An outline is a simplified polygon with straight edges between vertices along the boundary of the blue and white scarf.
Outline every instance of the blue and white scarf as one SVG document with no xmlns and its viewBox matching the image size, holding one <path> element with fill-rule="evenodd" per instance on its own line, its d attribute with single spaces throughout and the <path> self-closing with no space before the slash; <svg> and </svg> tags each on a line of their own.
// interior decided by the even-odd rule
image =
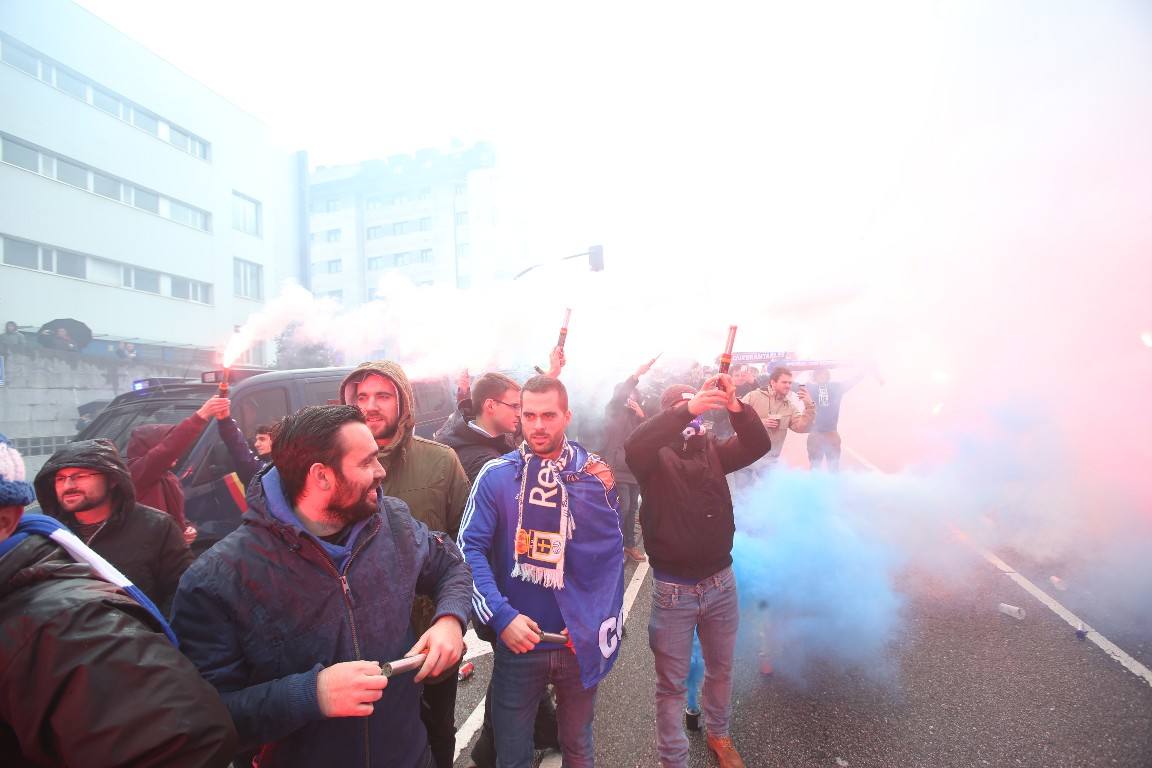
<svg viewBox="0 0 1152 768">
<path fill-rule="evenodd" d="M 566 552 L 575 527 L 569 508 L 569 494 L 561 475 L 573 459 L 574 453 L 572 446 L 565 442 L 559 456 L 553 460 L 541 458 L 531 451 L 525 441 L 518 449 L 525 466 L 521 469 L 521 484 L 517 502 L 518 515 L 515 544 L 516 558 L 511 577 L 554 589 L 563 589 Z"/>
<path fill-rule="evenodd" d="M 151 613 L 173 645 L 179 647 L 177 638 L 161 613 L 148 597 L 125 576 L 100 555 L 91 549 L 56 519 L 44 515 L 27 513 L 21 517 L 12 536 L 0 543 L 0 559 L 32 535 L 41 535 L 50 539 L 66 551 L 75 561 L 89 565 L 95 576 L 118 587 Z"/>
</svg>

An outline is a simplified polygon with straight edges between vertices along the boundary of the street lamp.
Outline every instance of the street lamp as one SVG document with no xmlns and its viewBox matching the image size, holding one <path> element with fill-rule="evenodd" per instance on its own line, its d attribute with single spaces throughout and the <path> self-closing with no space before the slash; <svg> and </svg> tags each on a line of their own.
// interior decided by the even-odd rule
<svg viewBox="0 0 1152 768">
<path fill-rule="evenodd" d="M 590 269 L 596 273 L 604 270 L 603 246 L 599 245 L 593 245 L 586 251 L 561 258 L 556 261 L 564 261 L 583 257 L 587 256 Z M 529 272 L 550 262 L 545 262 L 532 265 L 526 268 L 517 274 L 511 279 L 515 280 L 518 279 Z"/>
</svg>

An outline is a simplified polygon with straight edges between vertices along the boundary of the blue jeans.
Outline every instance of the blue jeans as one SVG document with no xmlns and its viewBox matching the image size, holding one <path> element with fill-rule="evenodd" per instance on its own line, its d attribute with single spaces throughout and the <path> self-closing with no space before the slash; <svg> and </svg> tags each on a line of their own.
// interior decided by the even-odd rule
<svg viewBox="0 0 1152 768">
<path fill-rule="evenodd" d="M 631 483 L 617 482 L 620 512 L 620 521 L 623 538 L 623 547 L 631 548 L 636 546 L 636 538 L 635 527 L 638 508 L 639 486 Z"/>
<path fill-rule="evenodd" d="M 531 768 L 534 756 L 533 729 L 539 703 L 549 682 L 556 688 L 558 735 L 566 768 L 591 768 L 594 764 L 593 734 L 592 729 L 597 686 L 586 690 L 581 683 L 578 663 L 575 654 L 567 649 L 515 654 L 498 641 L 495 645 L 491 703 L 498 768 Z"/>
<path fill-rule="evenodd" d="M 650 645 L 655 657 L 657 741 L 658 752 L 662 768 L 684 768 L 688 765 L 689 743 L 682 727 L 694 630 L 698 634 L 703 654 L 705 673 L 701 699 L 702 718 L 708 733 L 714 737 L 728 737 L 730 723 L 733 661 L 739 618 L 737 588 L 730 566 L 690 587 L 654 580 L 649 628 Z"/>
</svg>

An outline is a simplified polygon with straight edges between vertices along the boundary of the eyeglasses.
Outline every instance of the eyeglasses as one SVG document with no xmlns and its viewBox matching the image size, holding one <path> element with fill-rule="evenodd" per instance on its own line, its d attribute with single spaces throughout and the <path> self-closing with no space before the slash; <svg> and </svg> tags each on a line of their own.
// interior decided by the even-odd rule
<svg viewBox="0 0 1152 768">
<path fill-rule="evenodd" d="M 516 413 L 521 413 L 521 405 L 519 404 L 510 403 L 497 399 L 493 398 L 493 400 L 510 408 Z"/>
<path fill-rule="evenodd" d="M 64 475 L 57 474 L 54 479 L 55 484 L 58 486 L 66 485 L 69 479 L 77 483 L 86 482 L 102 474 L 98 472 L 81 472 L 76 474 Z"/>
</svg>

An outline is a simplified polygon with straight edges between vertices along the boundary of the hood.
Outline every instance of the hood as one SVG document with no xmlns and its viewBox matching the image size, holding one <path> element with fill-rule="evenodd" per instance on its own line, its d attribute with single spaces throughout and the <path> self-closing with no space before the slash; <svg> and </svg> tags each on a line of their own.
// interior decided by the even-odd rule
<svg viewBox="0 0 1152 768">
<path fill-rule="evenodd" d="M 54 478 L 59 469 L 76 467 L 89 468 L 103 472 L 108 479 L 111 487 L 112 507 L 112 519 L 118 519 L 123 516 L 125 510 L 136 507 L 135 493 L 129 472 L 114 443 L 105 439 L 74 441 L 52 455 L 37 474 L 34 485 L 39 503 L 45 514 L 61 520 L 72 519 L 71 515 L 64 512 L 57 501 Z"/>
<path fill-rule="evenodd" d="M 393 453 L 403 453 L 411 442 L 415 424 L 413 409 L 414 397 L 412 387 L 407 376 L 399 364 L 392 361 L 373 361 L 362 363 L 343 380 L 340 387 L 341 404 L 355 405 L 355 385 L 368 374 L 381 375 L 391 380 L 396 386 L 399 396 L 399 416 L 397 429 L 399 438 L 390 445 L 380 450 L 380 460 L 385 463 Z"/>
<path fill-rule="evenodd" d="M 141 458 L 158 445 L 175 429 L 176 424 L 146 424 L 135 427 L 131 432 L 126 451 L 126 457 L 129 462 Z"/>
</svg>

